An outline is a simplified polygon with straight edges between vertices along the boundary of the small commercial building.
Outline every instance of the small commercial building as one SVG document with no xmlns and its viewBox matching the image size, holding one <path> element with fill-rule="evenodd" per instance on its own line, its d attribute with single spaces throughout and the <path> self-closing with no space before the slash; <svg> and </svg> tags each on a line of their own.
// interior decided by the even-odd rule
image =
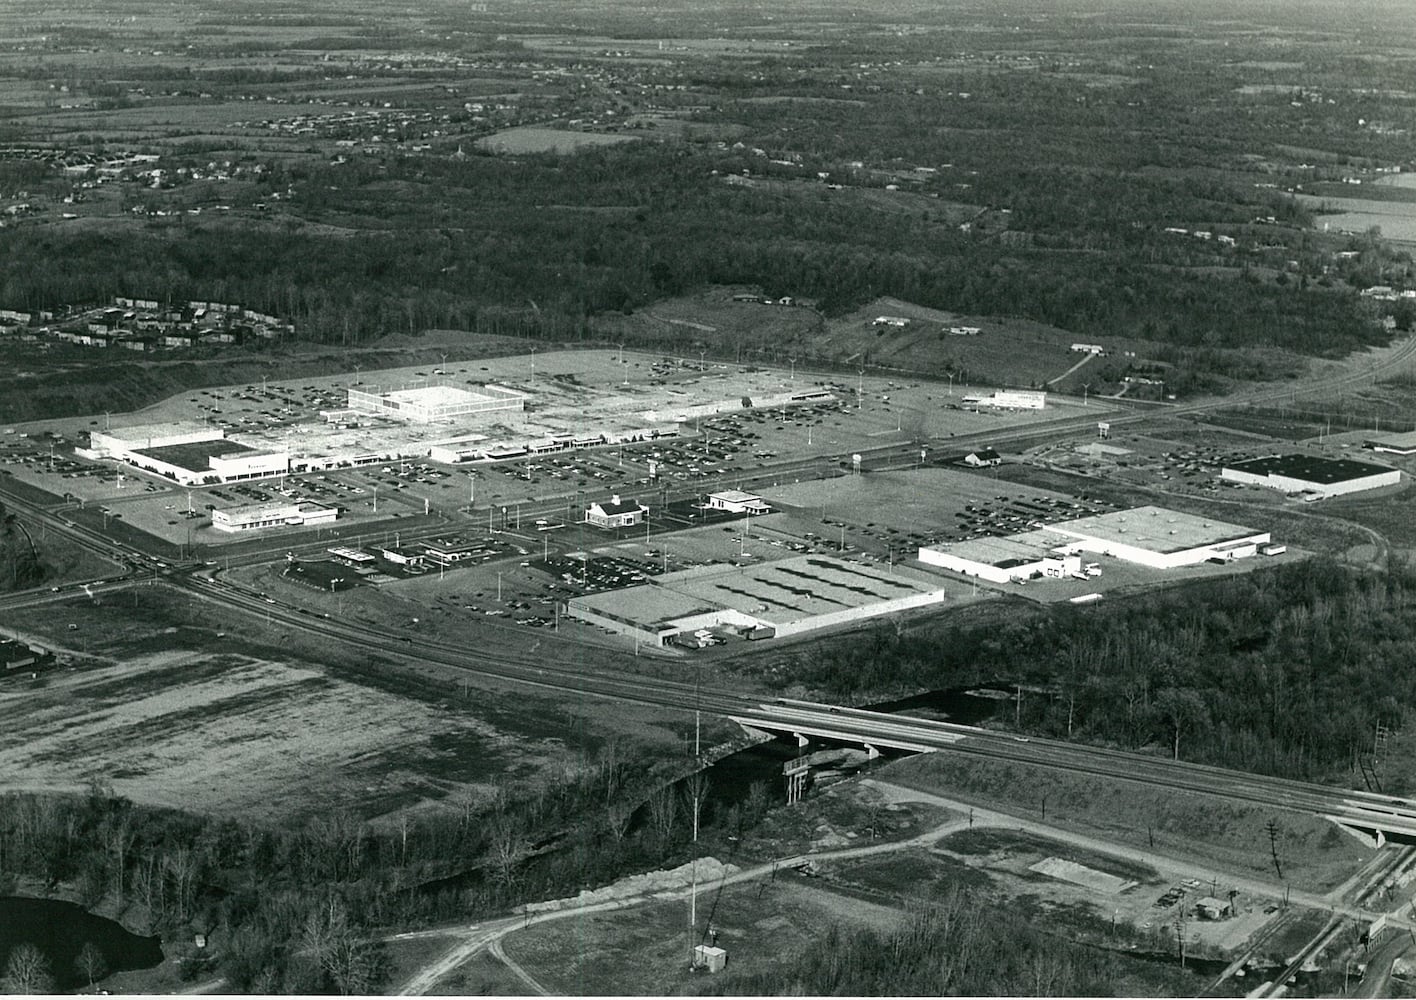
<svg viewBox="0 0 1416 1000">
<path fill-rule="evenodd" d="M 1007 390 L 1000 390 L 988 395 L 970 394 L 962 397 L 962 405 L 968 408 L 989 407 L 999 409 L 1024 409 L 1041 410 L 1045 408 L 1046 392 Z"/>
<path fill-rule="evenodd" d="M 995 449 L 983 449 L 978 451 L 970 452 L 963 460 L 966 465 L 977 468 L 999 466 L 1002 462 L 1002 456 Z"/>
<path fill-rule="evenodd" d="M 1326 498 L 1399 484 L 1401 475 L 1399 470 L 1371 463 L 1294 454 L 1264 457 L 1225 465 L 1219 474 L 1222 480 L 1282 490 L 1288 494 L 1306 495 L 1315 499 Z"/>
<path fill-rule="evenodd" d="M 771 512 L 771 507 L 759 496 L 739 490 L 727 490 L 707 495 L 707 509 L 738 513 L 744 513 L 752 515 L 763 515 Z"/>
<path fill-rule="evenodd" d="M 496 550 L 485 541 L 456 538 L 419 543 L 427 563 L 441 567 L 448 567 L 463 561 L 492 555 Z"/>
<path fill-rule="evenodd" d="M 9 671 L 32 670 L 47 665 L 53 661 L 53 655 L 46 651 L 33 648 L 24 643 L 8 638 L 0 638 L 0 676 Z"/>
<path fill-rule="evenodd" d="M 593 502 L 588 506 L 585 517 L 585 523 L 598 527 L 608 529 L 634 526 L 642 523 L 647 512 L 647 508 L 635 500 L 622 500 L 619 495 L 614 495 L 608 502 L 600 501 Z"/>
<path fill-rule="evenodd" d="M 999 584 L 1042 577 L 1062 578 L 1081 571 L 1080 556 L 1068 552 L 1066 543 L 1055 535 L 1040 531 L 1031 531 L 1011 536 L 974 539 L 939 546 L 921 547 L 917 556 L 922 563 Z"/>
<path fill-rule="evenodd" d="M 426 559 L 426 553 L 421 550 L 391 546 L 380 548 L 380 554 L 385 560 L 396 565 L 407 567 L 419 567 L 423 565 Z"/>
<path fill-rule="evenodd" d="M 211 513 L 212 527 L 219 531 L 235 533 L 279 527 L 317 525 L 334 522 L 339 514 L 337 508 L 310 501 L 278 502 L 254 504 L 222 509 L 213 509 Z"/>
</svg>

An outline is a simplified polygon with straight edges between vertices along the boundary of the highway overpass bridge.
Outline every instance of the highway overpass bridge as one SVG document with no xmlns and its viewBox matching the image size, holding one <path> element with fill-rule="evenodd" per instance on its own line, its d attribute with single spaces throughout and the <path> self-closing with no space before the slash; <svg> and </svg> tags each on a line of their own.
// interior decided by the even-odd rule
<svg viewBox="0 0 1416 1000">
<path fill-rule="evenodd" d="M 795 735 L 803 745 L 809 737 L 856 744 L 877 755 L 881 748 L 918 753 L 950 751 L 1212 795 L 1314 815 L 1329 820 L 1379 848 L 1393 837 L 1407 843 L 1416 842 L 1416 800 L 1257 775 L 1164 758 L 1046 739 L 1008 734 L 976 727 L 790 699 L 779 699 L 726 715 L 749 731 Z"/>
</svg>

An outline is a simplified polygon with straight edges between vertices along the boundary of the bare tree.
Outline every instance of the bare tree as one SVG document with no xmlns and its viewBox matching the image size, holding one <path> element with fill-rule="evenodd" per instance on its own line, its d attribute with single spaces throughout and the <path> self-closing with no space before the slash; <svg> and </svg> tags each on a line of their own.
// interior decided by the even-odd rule
<svg viewBox="0 0 1416 1000">
<path fill-rule="evenodd" d="M 121 913 L 124 907 L 125 898 L 127 857 L 135 838 L 126 816 L 105 826 L 104 835 L 105 845 L 109 854 L 111 870 L 110 879 L 114 891 L 117 911 Z"/>
<path fill-rule="evenodd" d="M 190 917 L 195 895 L 195 887 L 198 871 L 198 858 L 189 848 L 184 845 L 163 857 L 163 871 L 172 884 L 177 910 L 177 920 L 184 921 Z"/>
<path fill-rule="evenodd" d="M 623 842 L 628 833 L 633 813 L 632 807 L 622 804 L 612 804 L 606 807 L 606 829 L 610 834 L 617 845 Z"/>
<path fill-rule="evenodd" d="M 1167 688 L 1160 692 L 1155 701 L 1155 707 L 1170 728 L 1173 741 L 1173 759 L 1178 760 L 1182 733 L 1189 728 L 1203 725 L 1209 717 L 1207 708 L 1203 700 L 1195 690 L 1186 688 Z"/>
<path fill-rule="evenodd" d="M 158 927 L 165 917 L 165 882 L 158 859 L 152 853 L 146 853 L 139 862 L 132 877 L 132 886 L 136 899 L 147 912 L 149 927 Z"/>
<path fill-rule="evenodd" d="M 90 989 L 94 988 L 95 983 L 103 978 L 108 973 L 108 965 L 104 954 L 92 941 L 84 943 L 74 961 L 74 967 L 77 972 L 86 979 Z"/>
<path fill-rule="evenodd" d="M 47 956 L 32 943 L 24 942 L 12 949 L 5 968 L 3 983 L 6 992 L 31 995 L 53 993 L 54 981 Z"/>
<path fill-rule="evenodd" d="M 346 904 L 338 895 L 331 894 L 325 902 L 312 909 L 307 916 L 303 936 L 304 947 L 309 955 L 325 972 L 340 994 L 370 994 L 376 991 L 379 967 L 375 950 L 367 943 L 361 940 L 356 928 L 350 921 Z"/>
<path fill-rule="evenodd" d="M 495 816 L 490 827 L 489 857 L 493 867 L 493 876 L 500 885 L 509 886 L 513 883 L 517 866 L 530 851 L 520 822 L 504 810 Z"/>
<path fill-rule="evenodd" d="M 662 788 L 657 790 L 649 797 L 648 802 L 650 824 L 660 849 L 666 848 L 671 841 L 675 830 L 677 815 L 677 801 L 670 788 Z"/>
<path fill-rule="evenodd" d="M 754 824 L 760 821 L 771 807 L 771 793 L 767 782 L 759 779 L 750 783 L 744 806 L 748 824 Z"/>
</svg>

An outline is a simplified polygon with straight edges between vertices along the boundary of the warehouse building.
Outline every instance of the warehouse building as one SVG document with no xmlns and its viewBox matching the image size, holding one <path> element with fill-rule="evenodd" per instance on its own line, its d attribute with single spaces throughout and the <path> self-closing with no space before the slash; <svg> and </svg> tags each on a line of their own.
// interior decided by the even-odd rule
<svg viewBox="0 0 1416 1000">
<path fill-rule="evenodd" d="M 1255 555 L 1259 546 L 1271 543 L 1270 533 L 1218 520 L 1152 506 L 1145 506 L 1122 511 L 1102 514 L 1046 526 L 1041 531 L 1060 536 L 1068 552 L 1082 552 L 1108 556 L 1157 569 L 1173 569 L 1214 560 L 1226 561 Z"/>
<path fill-rule="evenodd" d="M 416 423 L 442 423 L 475 413 L 524 410 L 526 395 L 503 387 L 489 384 L 475 391 L 449 386 L 434 385 L 380 392 L 376 387 L 369 390 L 349 387 L 347 407 L 357 413 Z"/>
<path fill-rule="evenodd" d="M 1332 459 L 1296 454 L 1264 457 L 1223 466 L 1220 475 L 1224 480 L 1282 490 L 1286 493 L 1316 499 L 1326 498 L 1398 484 L 1401 474 L 1398 470 L 1375 464 L 1342 459 Z"/>
<path fill-rule="evenodd" d="M 1253 556 L 1271 541 L 1270 533 L 1226 522 L 1152 506 L 1145 506 L 1057 523 L 1017 535 L 983 538 L 919 549 L 919 559 L 923 563 L 997 583 L 1038 578 L 1062 578 L 1082 573 L 1081 554 L 1107 556 L 1154 569 L 1167 570 L 1214 561 L 1226 561 Z"/>
<path fill-rule="evenodd" d="M 336 521 L 338 513 L 336 508 L 309 501 L 295 503 L 279 502 L 245 505 L 224 509 L 214 509 L 211 514 L 213 529 L 226 532 L 244 532 L 278 527 L 319 525 Z"/>
<path fill-rule="evenodd" d="M 1364 441 L 1363 447 L 1367 449 L 1382 453 L 1405 457 L 1416 455 L 1416 432 L 1387 435 L 1380 439 Z"/>
<path fill-rule="evenodd" d="M 744 568 L 723 563 L 655 576 L 649 584 L 571 599 L 566 607 L 568 615 L 657 646 L 683 635 L 700 640 L 703 629 L 748 638 L 785 637 L 944 602 L 945 592 L 938 580 L 898 565 L 890 569 L 814 554 Z"/>
</svg>

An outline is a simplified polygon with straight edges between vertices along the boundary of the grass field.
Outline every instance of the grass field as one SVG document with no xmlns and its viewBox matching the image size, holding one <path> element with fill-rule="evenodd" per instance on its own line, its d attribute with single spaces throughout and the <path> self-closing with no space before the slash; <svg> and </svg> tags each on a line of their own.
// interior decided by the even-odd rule
<svg viewBox="0 0 1416 1000">
<path fill-rule="evenodd" d="M 573 995 L 672 995 L 699 991 L 697 979 L 688 969 L 687 903 L 678 901 L 648 905 L 586 918 L 541 924 L 507 937 L 505 952 L 554 993 Z M 728 971 L 712 985 L 730 991 L 735 971 L 756 972 L 784 960 L 835 923 L 887 928 L 900 920 L 899 911 L 817 888 L 794 874 L 781 874 L 773 881 L 728 887 L 720 892 L 711 886 L 704 887 L 699 900 L 700 932 L 710 919 L 719 933 L 718 944 L 729 952 Z"/>
<path fill-rule="evenodd" d="M 1275 876 L 1265 825 L 1272 819 L 1280 825 L 1279 849 L 1284 878 L 1300 888 L 1325 889 L 1337 885 L 1373 853 L 1330 823 L 1314 817 L 1242 805 L 1226 799 L 1070 774 L 1056 770 L 1006 762 L 985 761 L 942 753 L 914 757 L 894 763 L 880 775 L 882 780 L 1036 819 L 1043 791 L 1047 794 L 1047 822 L 1063 828 L 1095 833 L 1115 842 L 1153 850 L 1178 859 L 1191 859 L 1272 880 Z"/>
<path fill-rule="evenodd" d="M 506 130 L 477 140 L 475 144 L 478 148 L 495 153 L 518 154 L 552 153 L 559 154 L 574 153 L 580 149 L 619 144 L 636 140 L 639 136 L 616 133 L 598 133 L 530 126 L 525 126 Z"/>
</svg>

